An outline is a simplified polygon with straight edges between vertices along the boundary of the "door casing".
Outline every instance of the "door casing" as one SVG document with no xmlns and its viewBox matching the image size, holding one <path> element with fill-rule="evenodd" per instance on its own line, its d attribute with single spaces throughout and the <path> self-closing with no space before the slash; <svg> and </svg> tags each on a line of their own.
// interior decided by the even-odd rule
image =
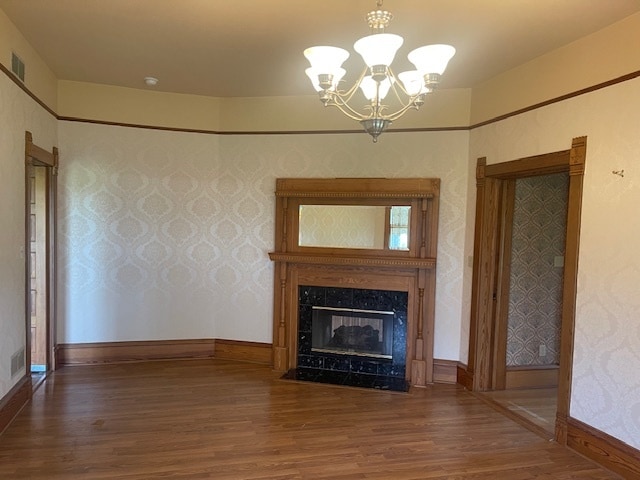
<svg viewBox="0 0 640 480">
<path fill-rule="evenodd" d="M 57 223 L 56 219 L 57 203 L 57 176 L 59 156 L 56 146 L 50 152 L 34 144 L 31 132 L 26 131 L 25 136 L 25 254 L 25 297 L 26 355 L 25 363 L 30 369 L 31 361 L 31 352 L 30 275 L 31 268 L 30 255 L 30 229 L 31 177 L 30 170 L 36 167 L 46 168 L 47 209 L 46 214 L 46 267 L 45 271 L 46 279 L 46 308 L 47 314 L 46 341 L 46 360 L 47 370 L 55 370 L 56 366 L 55 350 L 56 346 L 56 300 L 57 296 L 56 279 L 56 235 Z"/>
<path fill-rule="evenodd" d="M 561 324 L 560 359 L 555 437 L 559 443 L 566 444 L 572 372 L 580 225 L 583 182 L 586 154 L 586 137 L 573 138 L 571 149 L 488 165 L 485 157 L 478 159 L 476 174 L 477 186 L 476 220 L 475 225 L 470 330 L 468 365 L 464 374 L 465 384 L 475 391 L 486 391 L 493 388 L 496 381 L 496 360 L 501 352 L 497 352 L 496 323 L 500 316 L 497 298 L 508 287 L 501 274 L 504 267 L 505 233 L 501 231 L 506 208 L 508 195 L 512 195 L 512 179 L 563 172 L 569 172 L 569 185 L 563 285 L 563 302 Z"/>
</svg>

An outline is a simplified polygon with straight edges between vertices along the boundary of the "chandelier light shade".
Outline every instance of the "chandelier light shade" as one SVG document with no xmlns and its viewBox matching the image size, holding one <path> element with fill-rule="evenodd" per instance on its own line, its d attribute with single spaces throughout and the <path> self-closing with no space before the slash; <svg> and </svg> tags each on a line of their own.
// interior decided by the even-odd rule
<svg viewBox="0 0 640 480">
<path fill-rule="evenodd" d="M 386 130 L 392 122 L 411 109 L 418 109 L 425 103 L 425 97 L 435 89 L 450 60 L 455 55 L 455 48 L 449 45 L 440 44 L 423 46 L 412 50 L 408 55 L 409 60 L 417 69 L 403 72 L 396 76 L 391 68 L 395 56 L 404 41 L 401 36 L 384 32 L 392 17 L 391 13 L 381 9 L 383 0 L 378 0 L 377 5 L 378 9 L 368 13 L 366 18 L 372 33 L 356 41 L 353 48 L 362 58 L 366 66 L 354 84 L 346 90 L 341 88 L 341 83 L 346 73 L 341 64 L 351 55 L 345 49 L 329 46 L 317 46 L 308 48 L 303 52 L 311 66 L 305 71 L 324 106 L 335 106 L 347 116 L 361 123 L 366 132 L 370 134 L 375 142 L 380 134 Z M 388 112 L 389 107 L 382 102 L 391 91 L 399 104 L 395 111 Z M 354 106 L 356 102 L 365 100 L 360 109 Z M 363 94 L 363 98 L 355 94 L 359 91 Z"/>
</svg>

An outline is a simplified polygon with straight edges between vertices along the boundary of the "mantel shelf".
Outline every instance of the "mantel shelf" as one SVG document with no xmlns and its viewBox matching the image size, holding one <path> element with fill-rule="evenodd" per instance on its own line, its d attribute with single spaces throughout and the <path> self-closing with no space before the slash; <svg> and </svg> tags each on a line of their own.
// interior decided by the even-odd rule
<svg viewBox="0 0 640 480">
<path fill-rule="evenodd" d="M 435 268 L 436 262 L 436 258 L 415 258 L 391 257 L 347 256 L 328 254 L 317 254 L 284 252 L 270 252 L 269 256 L 272 261 L 291 263 L 334 265 L 365 266 L 370 267 L 408 268 L 427 269 Z"/>
</svg>

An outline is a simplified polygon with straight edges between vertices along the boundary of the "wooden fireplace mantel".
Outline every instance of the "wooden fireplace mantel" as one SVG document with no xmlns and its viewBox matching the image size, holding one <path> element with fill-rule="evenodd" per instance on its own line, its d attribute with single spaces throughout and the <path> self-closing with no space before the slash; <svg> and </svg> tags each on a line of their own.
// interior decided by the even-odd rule
<svg viewBox="0 0 640 480">
<path fill-rule="evenodd" d="M 277 371 L 284 372 L 297 366 L 298 287 L 302 285 L 390 290 L 407 292 L 407 356 L 405 377 L 413 386 L 422 386 L 433 382 L 433 337 L 434 325 L 436 252 L 440 180 L 433 178 L 385 179 L 342 178 L 338 179 L 303 179 L 288 178 L 276 180 L 276 218 L 275 251 L 268 253 L 274 263 L 273 367 Z M 409 206 L 408 243 L 406 250 L 392 250 L 385 239 L 384 246 L 367 247 L 341 246 L 305 246 L 299 244 L 300 228 L 299 214 L 301 205 L 352 206 L 365 206 L 376 207 Z M 389 236 L 388 215 L 381 235 Z"/>
</svg>

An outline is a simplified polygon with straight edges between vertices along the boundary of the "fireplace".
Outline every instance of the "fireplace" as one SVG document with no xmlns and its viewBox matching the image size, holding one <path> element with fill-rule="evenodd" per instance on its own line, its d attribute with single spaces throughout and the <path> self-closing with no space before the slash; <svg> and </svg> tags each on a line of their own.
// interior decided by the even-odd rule
<svg viewBox="0 0 640 480">
<path fill-rule="evenodd" d="M 408 383 L 405 378 L 406 370 L 407 316 L 408 292 L 367 289 L 360 289 L 314 286 L 299 286 L 297 367 L 287 373 L 287 378 L 327 383 L 403 391 L 408 390 Z"/>
<path fill-rule="evenodd" d="M 269 255 L 274 265 L 273 366 L 276 371 L 293 375 L 296 380 L 385 388 L 379 381 L 391 379 L 405 390 L 408 385 L 424 386 L 433 381 L 433 345 L 435 294 L 435 274 L 440 180 L 435 178 L 382 179 L 378 178 L 285 178 L 276 180 L 275 248 Z M 392 213 L 397 207 L 407 211 L 406 223 L 397 226 Z M 406 235 L 407 245 L 398 246 L 394 243 L 398 228 Z"/>
</svg>

